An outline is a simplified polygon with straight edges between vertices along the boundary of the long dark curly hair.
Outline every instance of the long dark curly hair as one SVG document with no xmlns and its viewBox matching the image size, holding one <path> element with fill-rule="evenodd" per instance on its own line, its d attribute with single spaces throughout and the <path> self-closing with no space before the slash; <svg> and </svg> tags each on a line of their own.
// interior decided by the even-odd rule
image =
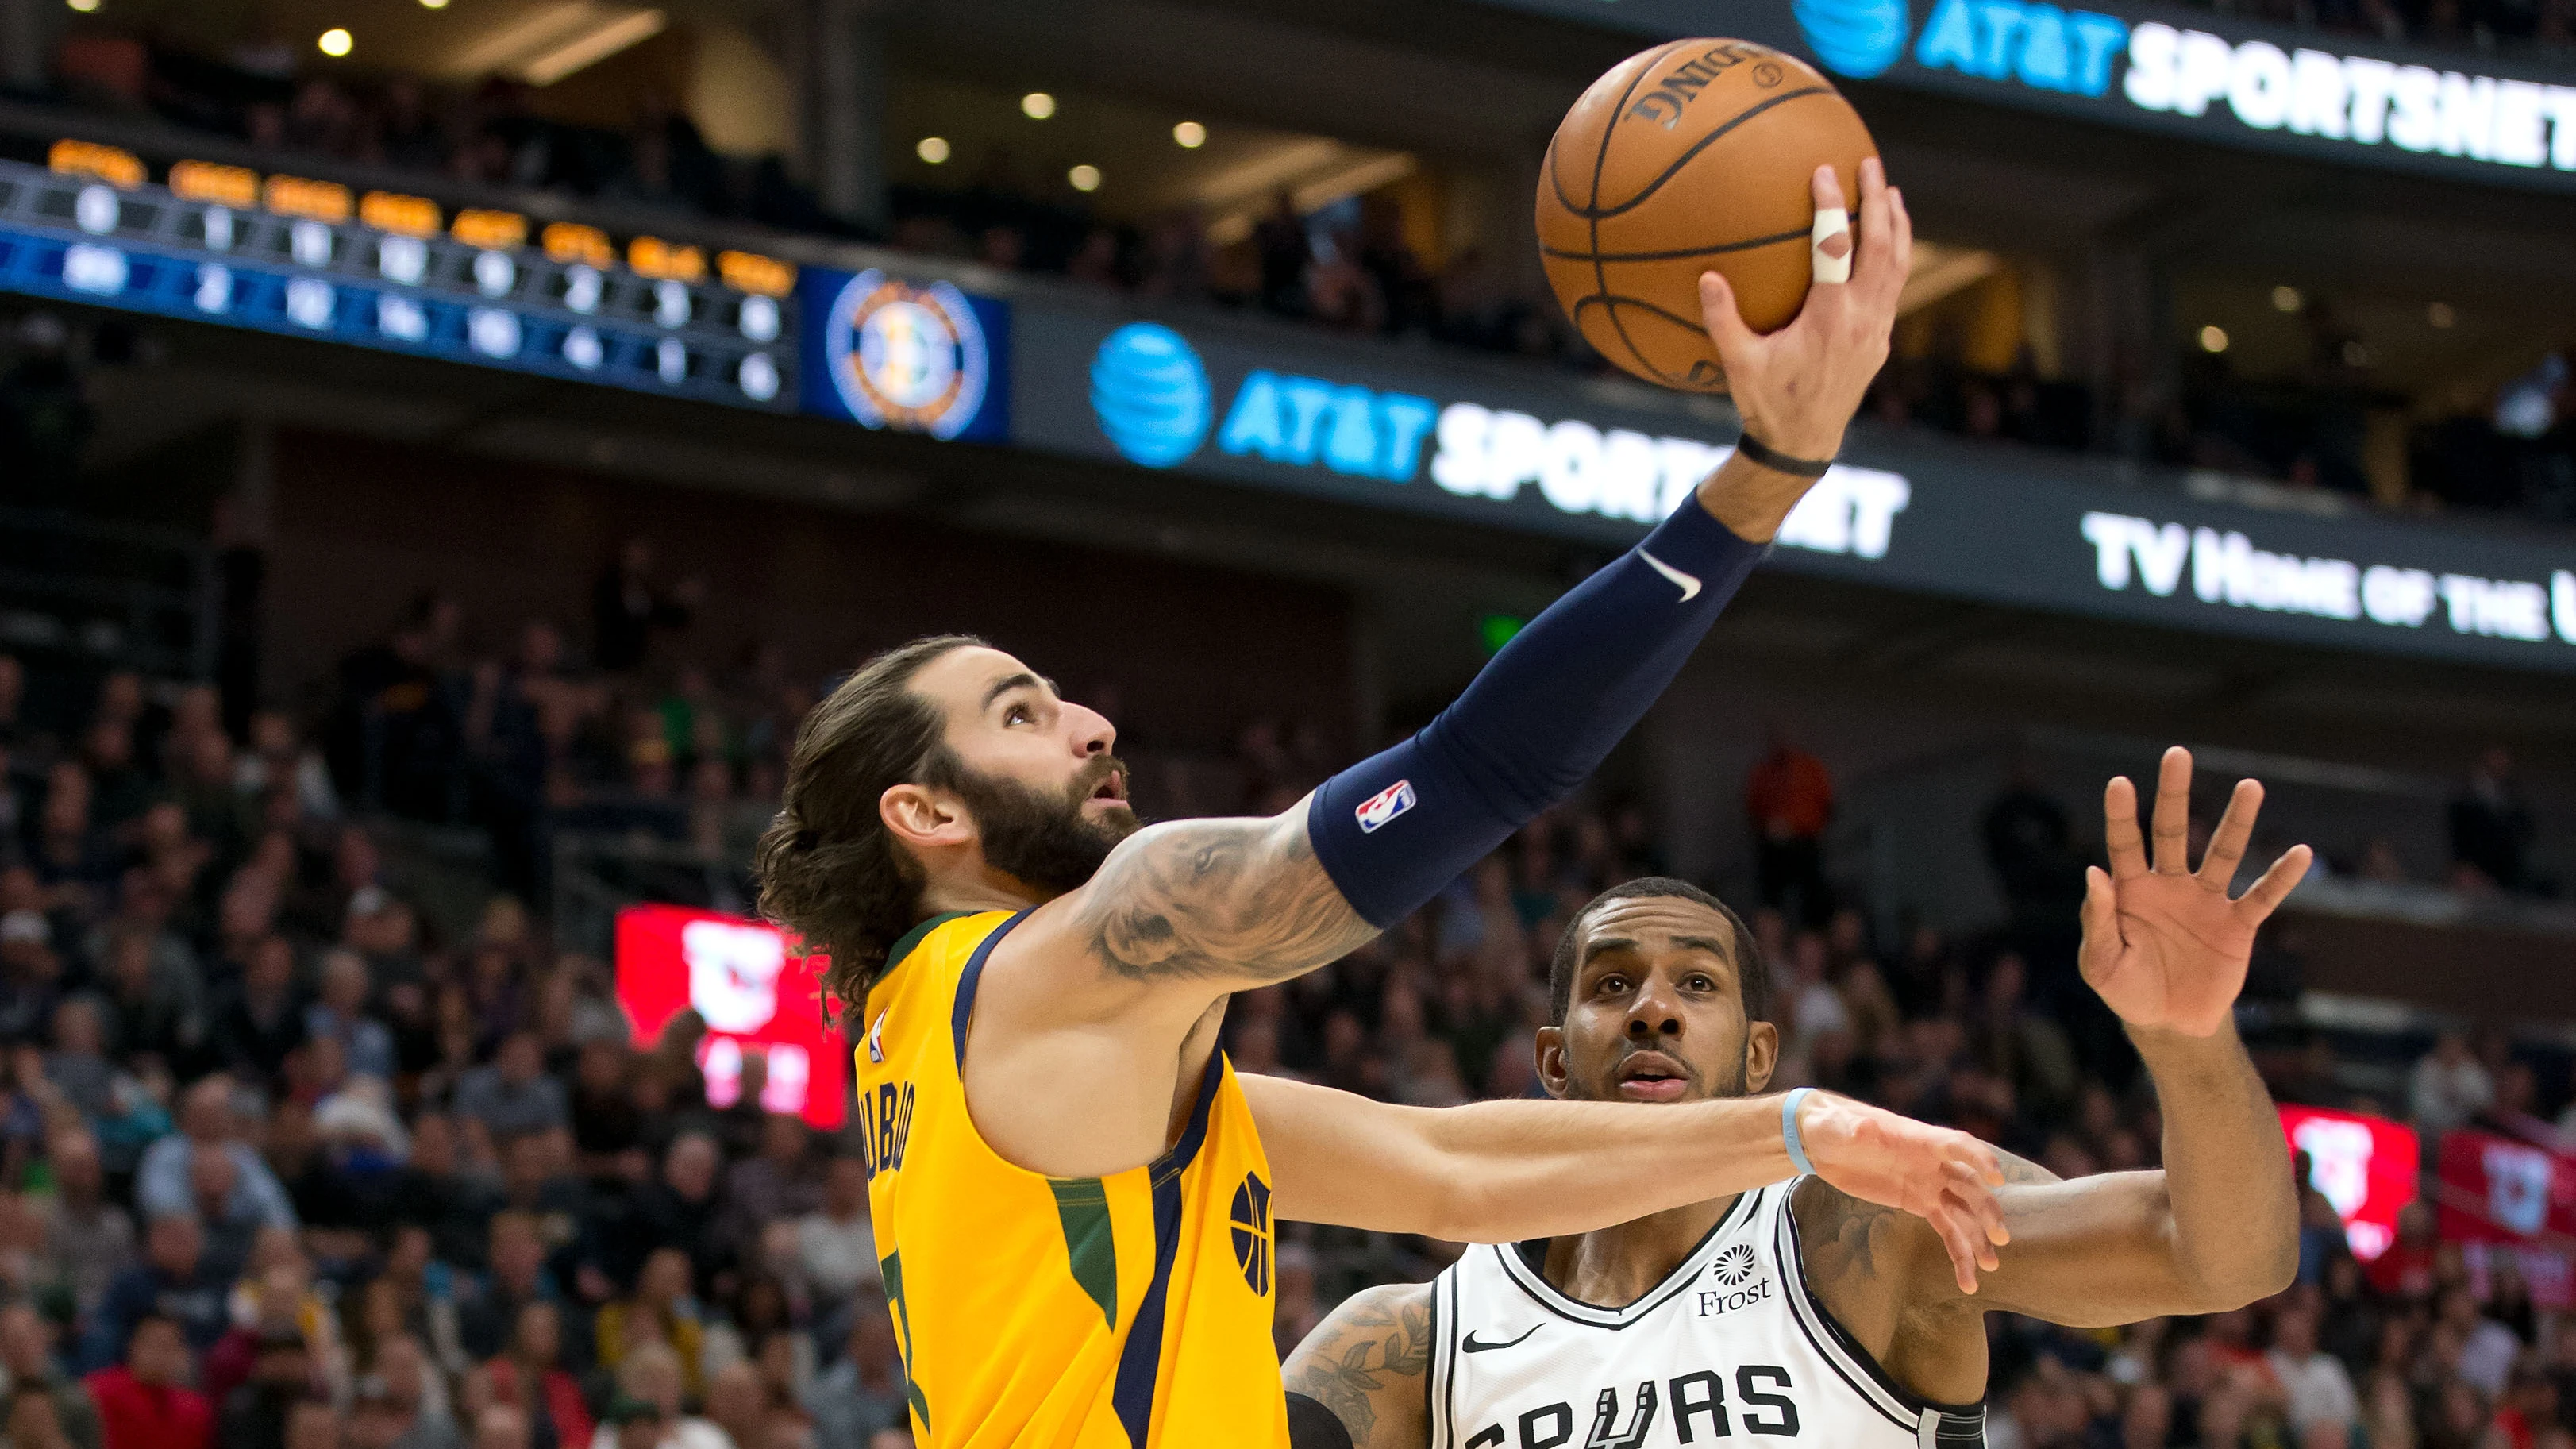
<svg viewBox="0 0 2576 1449">
<path fill-rule="evenodd" d="M 964 770 L 944 741 L 944 723 L 936 706 L 909 687 L 917 671 L 950 651 L 986 643 L 971 635 L 942 635 L 918 639 L 871 658 L 807 715 L 789 758 L 780 810 L 755 849 L 760 914 L 802 939 L 807 950 L 829 953 L 824 990 L 846 1006 L 858 1004 L 885 963 L 888 949 L 914 925 L 923 876 L 916 863 L 894 844 L 878 813 L 883 792 L 903 782 L 954 789 Z"/>
</svg>

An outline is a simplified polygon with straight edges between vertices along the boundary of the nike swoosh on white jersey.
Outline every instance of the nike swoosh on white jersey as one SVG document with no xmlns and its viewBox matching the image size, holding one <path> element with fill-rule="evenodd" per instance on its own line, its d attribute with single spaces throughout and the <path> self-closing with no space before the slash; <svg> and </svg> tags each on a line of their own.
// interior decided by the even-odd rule
<svg viewBox="0 0 2576 1449">
<path fill-rule="evenodd" d="M 1646 563 L 1666 579 L 1681 589 L 1681 601 L 1687 602 L 1696 596 L 1702 586 L 1701 580 L 1692 575 L 1678 570 L 1658 559 L 1640 547 L 1638 554 Z"/>
</svg>

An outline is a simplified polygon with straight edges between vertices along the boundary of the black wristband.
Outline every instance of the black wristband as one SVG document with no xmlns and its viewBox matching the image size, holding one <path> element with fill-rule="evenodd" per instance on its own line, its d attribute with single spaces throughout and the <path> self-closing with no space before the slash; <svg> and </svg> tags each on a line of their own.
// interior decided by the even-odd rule
<svg viewBox="0 0 2576 1449">
<path fill-rule="evenodd" d="M 1782 453 L 1763 443 L 1747 430 L 1741 436 L 1736 446 L 1738 452 L 1753 462 L 1769 470 L 1794 476 L 1817 478 L 1823 476 L 1833 465 L 1833 459 L 1815 460 L 1796 457 Z"/>
</svg>

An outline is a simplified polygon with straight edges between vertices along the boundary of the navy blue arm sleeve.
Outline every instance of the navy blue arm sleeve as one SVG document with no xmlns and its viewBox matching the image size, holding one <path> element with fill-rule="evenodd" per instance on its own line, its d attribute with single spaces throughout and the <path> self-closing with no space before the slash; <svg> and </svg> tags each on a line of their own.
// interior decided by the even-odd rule
<svg viewBox="0 0 2576 1449">
<path fill-rule="evenodd" d="M 1508 643 L 1453 703 L 1419 734 L 1330 778 L 1312 797 L 1307 827 L 1320 864 L 1361 917 L 1382 930 L 1420 906 L 1533 817 L 1566 798 L 1588 777 L 1668 685 L 1766 549 L 1738 537 L 1689 499 L 1642 543 L 1565 594 Z"/>
</svg>

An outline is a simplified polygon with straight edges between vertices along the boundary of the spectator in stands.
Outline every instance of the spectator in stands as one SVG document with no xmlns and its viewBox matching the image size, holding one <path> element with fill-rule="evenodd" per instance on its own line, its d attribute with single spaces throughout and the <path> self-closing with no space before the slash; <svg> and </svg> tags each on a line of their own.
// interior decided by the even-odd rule
<svg viewBox="0 0 2576 1449">
<path fill-rule="evenodd" d="M 867 1445 L 880 1431 L 904 1426 L 908 1422 L 904 1375 L 894 1330 L 881 1303 L 864 1303 L 853 1319 L 844 1355 L 816 1380 L 804 1404 L 813 1419 L 818 1443 L 825 1446 Z"/>
<path fill-rule="evenodd" d="M 309 1039 L 329 1038 L 339 1045 L 348 1073 L 390 1082 L 395 1074 L 394 1046 L 389 1030 L 366 1011 L 370 987 L 365 959 L 355 952 L 342 947 L 326 953 L 321 961 L 319 998 L 306 1009 L 304 1028 Z"/>
<path fill-rule="evenodd" d="M 262 1329 L 257 1337 L 255 1362 L 248 1381 L 233 1389 L 223 1403 L 218 1423 L 219 1442 L 224 1449 L 285 1449 L 292 1411 L 313 1392 L 313 1368 L 304 1336 L 291 1323 Z"/>
<path fill-rule="evenodd" d="M 107 1195 L 105 1176 L 96 1139 L 88 1131 L 69 1127 L 56 1130 L 45 1145 L 56 1188 L 44 1208 L 44 1247 L 47 1280 L 67 1286 L 80 1313 L 94 1313 L 117 1276 L 133 1266 L 137 1254 L 133 1218 Z"/>
<path fill-rule="evenodd" d="M 2542 883 L 2532 875 L 2528 856 L 2536 833 L 2535 820 L 2514 779 L 2514 763 L 2510 752 L 2498 745 L 2484 750 L 2470 772 L 2465 789 L 2449 806 L 2448 821 L 2455 872 L 2463 866 L 2474 873 L 2472 878 L 2509 893 L 2543 894 Z"/>
<path fill-rule="evenodd" d="M 2290 1425 L 2303 1442 L 2322 1424 L 2348 1435 L 2358 1427 L 2359 1402 L 2347 1368 L 2332 1355 L 2320 1350 L 2317 1341 L 2317 1310 L 2303 1305 L 2283 1310 L 2274 1321 L 2273 1346 L 2265 1358 L 2270 1373 L 2281 1388 Z"/>
<path fill-rule="evenodd" d="M 593 659 L 599 668 L 615 673 L 632 670 L 645 661 L 654 633 L 684 628 L 703 599 L 704 584 L 692 578 L 666 588 L 654 577 L 655 549 L 649 538 L 631 537 L 621 544 L 614 559 L 601 575 L 593 591 Z"/>
<path fill-rule="evenodd" d="M 216 1002 L 210 1040 L 220 1064 L 240 1080 L 253 1083 L 274 1082 L 288 1056 L 302 1044 L 306 1029 L 306 1005 L 296 984 L 293 946 L 281 936 L 271 935 L 259 940 L 251 951 L 240 981 Z"/>
<path fill-rule="evenodd" d="M 474 1068 L 458 1080 L 455 1096 L 456 1115 L 478 1122 L 495 1140 L 568 1128 L 570 1122 L 568 1100 L 562 1083 L 544 1072 L 543 1041 L 531 1030 L 514 1031 L 503 1040 L 492 1065 Z"/>
<path fill-rule="evenodd" d="M 641 1343 L 662 1346 L 672 1353 L 682 1388 L 692 1397 L 702 1388 L 704 1331 L 691 1285 L 689 1256 L 677 1246 L 661 1246 L 646 1253 L 629 1294 L 600 1308 L 596 1316 L 596 1357 L 600 1366 L 620 1370 Z"/>
<path fill-rule="evenodd" d="M 861 1157 L 846 1153 L 833 1158 L 826 1169 L 822 1202 L 797 1223 L 797 1261 L 803 1280 L 820 1305 L 839 1305 L 860 1289 L 881 1287 L 880 1270 L 869 1211 L 866 1166 Z"/>
<path fill-rule="evenodd" d="M 189 1214 L 192 1202 L 189 1186 L 190 1161 L 200 1152 L 215 1152 L 230 1156 L 238 1173 L 234 1192 L 265 1224 L 293 1228 L 295 1215 L 273 1173 L 244 1139 L 234 1101 L 235 1086 L 230 1078 L 217 1074 L 193 1083 L 182 1100 L 178 1133 L 159 1139 L 143 1154 L 136 1187 L 138 1205 L 146 1215 Z"/>
<path fill-rule="evenodd" d="M 652 1342 L 636 1347 L 619 1369 L 616 1382 L 623 1396 L 650 1406 L 659 1420 L 663 1438 L 646 1442 L 668 1446 L 672 1449 L 731 1449 L 723 1433 L 705 1419 L 682 1413 L 687 1391 L 682 1358 L 668 1343 Z M 613 1405 L 608 1419 L 615 1425 L 621 1417 Z M 622 1448 L 628 1441 L 622 1437 L 618 1441 Z"/>
<path fill-rule="evenodd" d="M 2433 1050 L 2415 1064 L 2409 1079 L 2410 1114 L 2418 1127 L 2434 1134 L 2466 1125 L 2470 1118 L 2489 1107 L 2494 1097 L 2494 1081 L 2486 1069 L 2470 1051 L 2464 1034 L 2448 1030 L 2437 1037 Z"/>
<path fill-rule="evenodd" d="M 481 1368 L 493 1402 L 520 1408 L 540 1430 L 539 1440 L 567 1449 L 579 1449 L 592 1443 L 595 1422 L 578 1380 L 564 1365 L 563 1310 L 554 1302 L 530 1301 L 519 1306 L 504 1353 L 490 1357 Z"/>
<path fill-rule="evenodd" d="M 19 1435 L 15 1444 L 56 1449 L 56 1444 L 74 1449 L 102 1449 L 102 1431 L 96 1406 L 84 1386 L 62 1373 L 55 1356 L 56 1328 L 31 1304 L 19 1302 L 0 1307 L 0 1369 L 6 1370 L 6 1389 L 0 1391 L 0 1435 Z M 22 1400 L 44 1400 L 59 1441 L 33 1439 L 19 1433 L 19 1408 Z"/>
<path fill-rule="evenodd" d="M 123 1363 L 92 1372 L 85 1382 L 98 1413 L 103 1449 L 214 1449 L 214 1417 L 205 1399 L 187 1386 L 192 1374 L 190 1340 L 179 1319 L 150 1309 L 126 1326 Z"/>
<path fill-rule="evenodd" d="M 167 1319 L 181 1328 L 187 1352 L 202 1352 L 212 1347 L 228 1328 L 231 1279 L 205 1262 L 201 1229 L 194 1215 L 183 1210 L 154 1214 L 146 1230 L 144 1260 L 115 1278 L 104 1295 L 93 1326 L 93 1342 L 87 1357 L 93 1364 L 108 1364 L 146 1319 Z"/>
<path fill-rule="evenodd" d="M 1796 747 L 1776 723 L 1770 731 L 1769 752 L 1746 776 L 1745 807 L 1753 830 L 1761 904 L 1784 911 L 1793 920 L 1808 926 L 1822 926 L 1832 911 L 1832 897 L 1823 873 L 1822 840 L 1833 814 L 1834 794 L 1830 776 L 1820 759 Z"/>
<path fill-rule="evenodd" d="M 629 1212 L 629 1230 L 639 1244 L 667 1244 L 684 1254 L 698 1281 L 709 1283 L 731 1263 L 728 1247 L 718 1229 L 723 1204 L 718 1189 L 722 1153 L 714 1136 L 691 1130 L 676 1137 L 665 1152 L 660 1177 L 636 1191 Z M 626 1261 L 635 1261 L 636 1248 L 625 1249 Z"/>
</svg>

